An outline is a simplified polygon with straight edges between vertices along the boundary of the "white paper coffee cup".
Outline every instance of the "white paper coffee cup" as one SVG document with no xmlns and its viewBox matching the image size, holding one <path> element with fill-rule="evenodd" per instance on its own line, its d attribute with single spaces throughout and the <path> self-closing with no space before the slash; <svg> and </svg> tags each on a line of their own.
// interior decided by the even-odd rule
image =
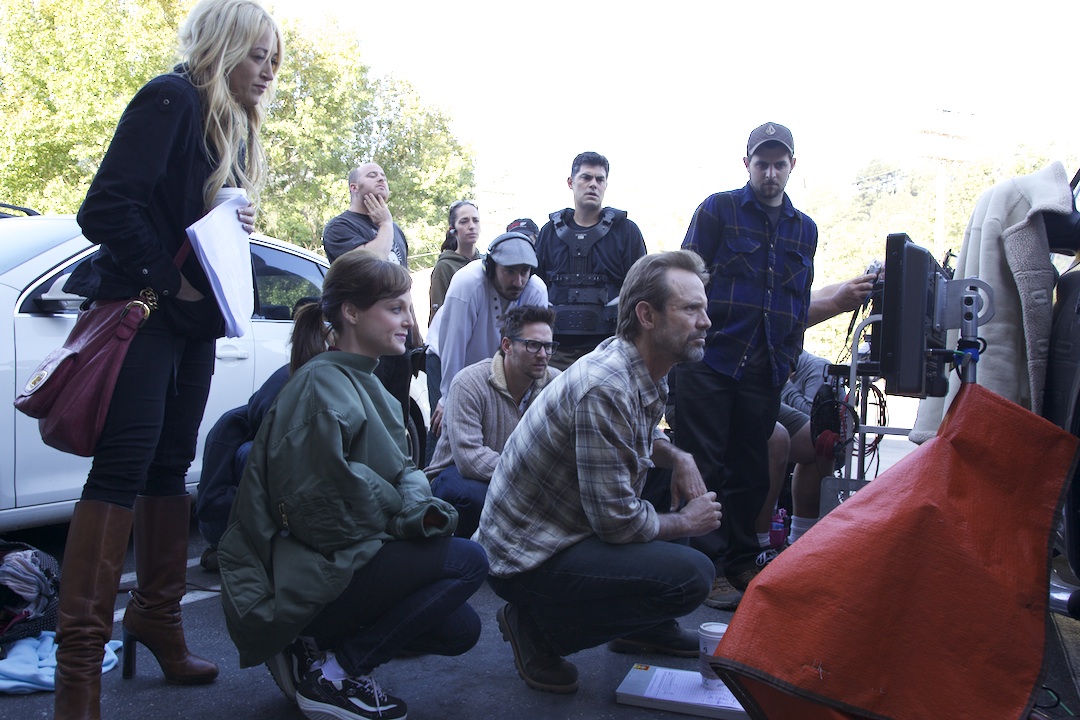
<svg viewBox="0 0 1080 720">
<path fill-rule="evenodd" d="M 247 197 L 245 188 L 223 187 L 215 196 L 212 207 L 216 207 L 236 197 Z"/>
<path fill-rule="evenodd" d="M 717 622 L 707 622 L 701 624 L 699 628 L 699 671 L 702 677 L 702 685 L 708 689 L 718 689 L 724 685 L 712 668 L 709 661 L 714 657 L 719 643 L 727 629 L 728 624 Z"/>
</svg>

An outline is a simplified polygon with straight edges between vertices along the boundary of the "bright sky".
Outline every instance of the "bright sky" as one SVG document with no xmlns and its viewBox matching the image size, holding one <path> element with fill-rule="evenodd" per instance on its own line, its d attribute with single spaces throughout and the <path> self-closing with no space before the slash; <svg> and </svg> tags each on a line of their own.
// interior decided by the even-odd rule
<svg viewBox="0 0 1080 720">
<path fill-rule="evenodd" d="M 410 82 L 425 103 L 445 110 L 457 135 L 474 150 L 484 243 L 516 217 L 530 216 L 541 225 L 549 212 L 573 204 L 566 181 L 574 155 L 588 149 L 607 155 L 612 166 L 605 203 L 625 210 L 640 225 L 650 250 L 677 248 L 695 206 L 709 194 L 745 184 L 742 160 L 749 131 L 766 120 L 786 124 L 795 134 L 797 165 L 788 191 L 798 207 L 809 186 L 853 181 L 858 169 L 871 159 L 980 153 L 1024 142 L 1041 147 L 1052 141 L 1079 147 L 1080 103 L 1074 79 L 1080 12 L 1078 0 L 1025 0 L 1021 2 L 747 2 L 572 2 L 565 0 L 454 3 L 400 0 L 264 0 L 281 17 L 300 14 L 315 23 L 329 19 L 360 37 L 363 61 L 375 72 Z M 940 133 L 965 137 L 960 145 L 941 140 Z"/>
</svg>

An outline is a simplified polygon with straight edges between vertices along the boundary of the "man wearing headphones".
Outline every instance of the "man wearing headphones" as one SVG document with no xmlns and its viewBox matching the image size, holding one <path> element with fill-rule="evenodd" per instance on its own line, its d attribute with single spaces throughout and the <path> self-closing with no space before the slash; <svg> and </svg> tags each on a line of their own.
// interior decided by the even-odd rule
<svg viewBox="0 0 1080 720">
<path fill-rule="evenodd" d="M 603 206 L 610 164 L 604 156 L 594 152 L 584 152 L 575 157 L 567 184 L 573 193 L 574 207 L 551 213 L 536 241 L 538 264 L 536 273 L 547 283 L 551 302 L 557 313 L 554 339 L 561 344 L 550 365 L 563 370 L 581 356 L 591 351 L 603 340 L 615 334 L 619 294 L 626 274 L 635 261 L 647 253 L 641 232 L 625 211 Z"/>
<path fill-rule="evenodd" d="M 445 397 L 454 378 L 464 367 L 492 357 L 500 346 L 504 316 L 511 308 L 521 305 L 549 306 L 546 283 L 532 273 L 537 265 L 536 254 L 528 237 L 520 232 L 509 232 L 501 235 L 491 242 L 486 257 L 470 263 L 456 273 L 452 278 L 442 305 L 433 319 L 428 332 L 428 354 L 439 356 L 441 373 L 438 384 L 438 397 L 428 397 L 433 407 L 430 431 L 437 436 L 441 425 Z M 428 387 L 435 387 L 433 378 Z"/>
</svg>

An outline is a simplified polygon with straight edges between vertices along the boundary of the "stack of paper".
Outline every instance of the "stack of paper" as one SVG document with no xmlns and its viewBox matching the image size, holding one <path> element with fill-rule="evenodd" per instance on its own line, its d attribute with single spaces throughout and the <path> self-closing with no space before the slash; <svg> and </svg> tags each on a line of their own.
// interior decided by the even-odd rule
<svg viewBox="0 0 1080 720">
<path fill-rule="evenodd" d="M 636 663 L 616 690 L 616 700 L 620 703 L 690 714 L 724 720 L 745 720 L 749 717 L 727 687 L 722 685 L 716 689 L 708 689 L 703 686 L 701 674 L 696 671 L 687 671 Z"/>
<path fill-rule="evenodd" d="M 186 229 L 196 254 L 211 284 L 214 294 L 225 320 L 227 337 L 243 337 L 250 327 L 251 318 L 254 311 L 254 288 L 248 234 L 238 220 L 237 210 L 248 205 L 249 200 L 241 195 L 223 202 Z"/>
</svg>

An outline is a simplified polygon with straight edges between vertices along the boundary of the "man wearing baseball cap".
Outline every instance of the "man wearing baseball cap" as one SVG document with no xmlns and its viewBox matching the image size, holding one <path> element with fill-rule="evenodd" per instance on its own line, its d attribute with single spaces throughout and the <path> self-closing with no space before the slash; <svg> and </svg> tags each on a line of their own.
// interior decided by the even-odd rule
<svg viewBox="0 0 1080 720">
<path fill-rule="evenodd" d="M 750 177 L 744 188 L 710 195 L 696 209 L 682 246 L 701 255 L 711 276 L 708 287 L 710 327 L 703 361 L 676 366 L 674 432 L 675 442 L 694 456 L 708 488 L 716 492 L 724 508 L 723 524 L 710 543 L 698 545 L 714 558 L 717 571 L 714 587 L 705 604 L 722 609 L 734 609 L 747 585 L 776 553 L 761 552 L 754 523 L 769 489 L 767 443 L 778 415 L 780 392 L 801 349 L 807 320 L 818 232 L 813 220 L 794 208 L 785 190 L 795 164 L 793 135 L 785 126 L 769 121 L 750 132 L 744 164 Z"/>
<path fill-rule="evenodd" d="M 431 429 L 434 436 L 439 434 L 444 405 L 442 399 L 448 394 L 451 382 L 464 367 L 492 357 L 500 347 L 503 319 L 507 311 L 520 305 L 548 306 L 547 286 L 533 273 L 537 265 L 537 257 L 530 238 L 519 232 L 507 232 L 489 243 L 487 255 L 466 265 L 452 277 L 442 305 L 437 311 L 428 331 L 428 354 L 439 357 L 440 379 L 429 378 L 429 389 L 438 388 L 438 397 L 430 397 L 433 407 Z"/>
<path fill-rule="evenodd" d="M 528 236 L 535 245 L 539 233 L 539 229 L 535 222 L 529 218 L 522 218 L 512 221 L 506 228 L 506 232 L 520 232 Z"/>
</svg>

